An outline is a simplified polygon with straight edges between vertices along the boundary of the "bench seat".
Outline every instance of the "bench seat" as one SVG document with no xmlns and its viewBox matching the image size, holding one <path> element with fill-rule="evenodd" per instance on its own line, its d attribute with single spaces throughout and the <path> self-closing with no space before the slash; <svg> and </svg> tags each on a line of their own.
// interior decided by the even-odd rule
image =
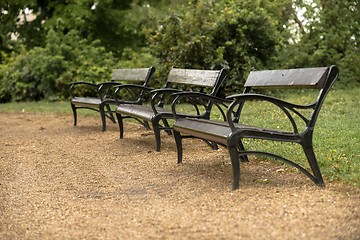
<svg viewBox="0 0 360 240">
<path fill-rule="evenodd" d="M 100 105 L 102 101 L 98 98 L 92 97 L 75 97 L 71 99 L 71 103 L 76 105 L 81 106 L 87 107 L 87 106 L 91 107 L 95 105 Z"/>
<path fill-rule="evenodd" d="M 151 106 L 147 105 L 126 104 L 121 104 L 116 108 L 116 112 L 121 112 L 121 114 L 133 117 L 134 118 L 139 118 L 148 121 L 152 121 L 155 117 L 156 115 L 153 110 Z M 155 107 L 158 113 L 161 114 L 166 114 L 170 117 L 172 117 L 172 111 L 159 107 Z"/>
<path fill-rule="evenodd" d="M 227 138 L 231 135 L 232 131 L 227 122 L 221 121 L 223 122 L 203 119 L 197 119 L 179 118 L 174 126 L 174 130 L 180 132 L 184 134 L 190 134 L 195 137 L 202 139 L 206 139 L 210 141 L 216 142 L 223 145 L 227 145 Z M 259 127 L 240 124 L 234 124 L 238 131 L 243 131 L 242 136 L 245 138 L 257 138 L 259 131 L 262 138 L 281 139 L 281 141 L 300 142 L 301 136 L 293 132 L 283 131 L 273 130 L 275 129 L 259 128 Z"/>
</svg>

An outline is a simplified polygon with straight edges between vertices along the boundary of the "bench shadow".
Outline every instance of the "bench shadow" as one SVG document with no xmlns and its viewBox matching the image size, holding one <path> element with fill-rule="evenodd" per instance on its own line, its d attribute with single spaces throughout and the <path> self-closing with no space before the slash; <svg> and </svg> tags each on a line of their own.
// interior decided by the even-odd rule
<svg viewBox="0 0 360 240">
<path fill-rule="evenodd" d="M 307 185 L 312 186 L 312 185 L 316 186 L 313 182 L 297 170 L 285 165 L 259 160 L 253 160 L 250 158 L 250 163 L 241 163 L 240 176 L 240 188 L 245 187 L 257 188 L 270 187 L 293 188 L 301 187 Z M 229 158 L 228 161 L 214 161 L 209 157 L 209 161 L 199 160 L 197 163 L 196 160 L 182 162 L 177 169 L 176 173 L 172 173 L 178 177 L 187 179 L 184 181 L 190 181 L 199 185 L 201 182 L 201 187 L 206 188 L 227 189 L 231 190 L 232 184 L 232 169 Z"/>
</svg>

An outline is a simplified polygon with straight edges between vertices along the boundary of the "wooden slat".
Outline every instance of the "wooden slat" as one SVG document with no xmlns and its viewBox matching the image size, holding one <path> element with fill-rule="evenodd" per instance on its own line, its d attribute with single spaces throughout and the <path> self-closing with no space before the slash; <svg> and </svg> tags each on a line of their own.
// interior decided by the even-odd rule
<svg viewBox="0 0 360 240">
<path fill-rule="evenodd" d="M 112 76 L 112 80 L 120 80 L 139 81 L 145 81 L 146 78 L 149 72 L 149 68 L 133 68 L 131 69 L 115 69 L 114 72 Z"/>
<path fill-rule="evenodd" d="M 221 70 L 209 70 L 187 69 L 180 69 L 173 68 L 170 72 L 167 80 L 168 82 L 189 84 L 201 86 L 214 86 L 219 75 L 220 71 Z"/>
<path fill-rule="evenodd" d="M 307 68 L 291 69 L 273 70 L 255 71 L 251 71 L 244 86 L 247 87 L 274 87 L 285 86 L 292 87 L 290 86 L 299 87 L 306 87 L 321 88 L 325 81 L 328 69 L 327 67 L 323 67 L 319 68 Z"/>
</svg>

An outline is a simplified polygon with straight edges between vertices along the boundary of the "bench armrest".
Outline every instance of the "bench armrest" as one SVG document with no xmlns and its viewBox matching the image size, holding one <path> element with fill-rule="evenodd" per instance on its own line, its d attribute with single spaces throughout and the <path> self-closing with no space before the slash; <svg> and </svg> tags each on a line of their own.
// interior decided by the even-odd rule
<svg viewBox="0 0 360 240">
<path fill-rule="evenodd" d="M 149 92 L 152 94 L 151 101 L 151 106 L 155 114 L 159 113 L 157 112 L 159 111 L 155 108 L 158 107 L 163 108 L 165 103 L 165 101 L 171 102 L 173 97 L 172 98 L 171 94 L 179 92 L 182 92 L 182 90 L 171 88 L 161 88 L 157 89 L 153 89 L 152 91 Z"/>
<path fill-rule="evenodd" d="M 117 104 L 124 103 L 133 104 L 137 104 L 142 103 L 146 94 L 151 96 L 151 90 L 153 90 L 153 88 L 142 85 L 132 84 L 125 84 L 119 85 L 118 83 L 114 85 L 115 90 L 114 91 L 114 99 Z M 120 90 L 125 90 L 133 99 L 134 100 L 124 99 L 120 99 L 118 94 Z"/>
<path fill-rule="evenodd" d="M 154 89 L 153 88 L 141 85 L 133 84 L 125 84 L 119 85 L 118 83 L 115 85 L 113 86 L 117 89 L 115 90 L 119 90 L 123 88 L 135 88 L 144 90 L 150 92 Z"/>
<path fill-rule="evenodd" d="M 182 92 L 180 93 L 173 93 L 174 99 L 171 106 L 173 115 L 176 120 L 181 117 L 198 118 L 205 118 L 209 120 L 212 107 L 214 106 L 218 109 L 222 116 L 225 122 L 226 116 L 224 109 L 227 109 L 227 103 L 231 103 L 233 101 L 225 99 L 198 92 Z M 185 101 L 190 103 L 196 110 L 196 114 L 188 114 L 180 113 L 177 109 L 177 104 L 181 102 L 181 101 Z M 204 112 L 200 113 L 200 105 L 206 110 Z"/>
<path fill-rule="evenodd" d="M 71 87 L 69 87 L 70 96 L 73 97 L 74 97 L 74 93 L 75 87 L 83 85 L 81 86 L 84 87 L 89 87 L 94 89 L 98 91 L 99 87 L 99 84 L 92 83 L 83 81 L 77 81 L 79 82 L 74 82 L 67 84 Z"/>
<path fill-rule="evenodd" d="M 96 87 L 98 87 L 98 84 L 96 84 L 88 82 L 82 81 L 78 81 L 80 82 L 72 82 L 67 85 L 70 85 L 70 88 L 73 88 L 74 86 L 82 84 L 91 86 Z"/>
<path fill-rule="evenodd" d="M 240 118 L 243 105 L 247 101 L 265 101 L 273 104 L 281 109 L 285 113 L 292 125 L 294 133 L 298 133 L 298 128 L 293 116 L 289 112 L 295 113 L 298 116 L 307 124 L 308 120 L 304 115 L 300 113 L 297 109 L 311 109 L 315 107 L 315 103 L 311 104 L 305 105 L 294 104 L 277 98 L 265 95 L 259 94 L 253 94 L 247 93 L 245 94 L 239 94 L 228 96 L 227 99 L 233 99 L 233 101 L 230 105 L 226 114 L 227 121 L 233 132 L 236 130 L 234 122 L 238 122 Z"/>
<path fill-rule="evenodd" d="M 75 86 L 80 85 L 84 85 L 92 87 L 99 88 L 99 85 L 95 83 L 83 82 L 71 82 L 73 83 L 69 83 L 70 87 L 70 91 L 72 91 L 73 90 Z"/>
<path fill-rule="evenodd" d="M 255 94 L 248 93 L 244 94 L 238 94 L 227 96 L 226 99 L 235 101 L 239 101 L 243 102 L 248 101 L 258 101 L 256 100 L 264 101 L 268 101 L 273 103 L 277 105 L 281 105 L 285 107 L 290 108 L 306 109 L 314 107 L 314 104 L 304 105 L 300 105 L 291 103 L 274 97 L 261 94 Z"/>
<path fill-rule="evenodd" d="M 182 90 L 170 88 L 160 88 L 158 89 L 154 89 L 150 92 L 153 94 L 160 93 L 169 93 L 182 92 Z"/>
</svg>

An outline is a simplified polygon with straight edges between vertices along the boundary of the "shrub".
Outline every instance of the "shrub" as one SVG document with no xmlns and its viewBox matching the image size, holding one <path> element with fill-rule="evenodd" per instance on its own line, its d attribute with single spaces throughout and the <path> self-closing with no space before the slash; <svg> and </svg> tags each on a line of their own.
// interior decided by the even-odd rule
<svg viewBox="0 0 360 240">
<path fill-rule="evenodd" d="M 226 81 L 225 88 L 226 92 L 238 91 L 242 87 L 245 80 L 244 73 L 253 68 L 262 68 L 274 52 L 278 41 L 276 29 L 272 21 L 263 8 L 261 8 L 258 1 L 253 1 L 249 0 L 237 2 L 233 1 L 213 1 L 199 0 L 195 5 L 182 7 L 175 13 L 161 21 L 157 29 L 152 30 L 148 28 L 147 35 L 154 55 L 158 57 L 161 65 L 166 67 L 166 72 L 172 66 L 185 68 L 218 69 L 224 67 L 230 69 L 230 75 Z"/>
<path fill-rule="evenodd" d="M 78 33 L 74 30 L 64 34 L 50 30 L 46 37 L 46 43 L 45 47 L 36 47 L 28 51 L 21 49 L 18 55 L 13 56 L 7 60 L 6 64 L 0 68 L 0 76 L 2 84 L 0 86 L 0 101 L 3 102 L 11 100 L 18 101 L 32 100 L 65 98 L 69 96 L 68 87 L 69 83 L 75 81 L 87 81 L 93 83 L 110 80 L 110 76 L 115 65 L 115 59 L 111 53 L 105 51 L 105 48 L 100 45 L 99 41 L 89 42 L 85 39 L 81 39 Z"/>
</svg>

